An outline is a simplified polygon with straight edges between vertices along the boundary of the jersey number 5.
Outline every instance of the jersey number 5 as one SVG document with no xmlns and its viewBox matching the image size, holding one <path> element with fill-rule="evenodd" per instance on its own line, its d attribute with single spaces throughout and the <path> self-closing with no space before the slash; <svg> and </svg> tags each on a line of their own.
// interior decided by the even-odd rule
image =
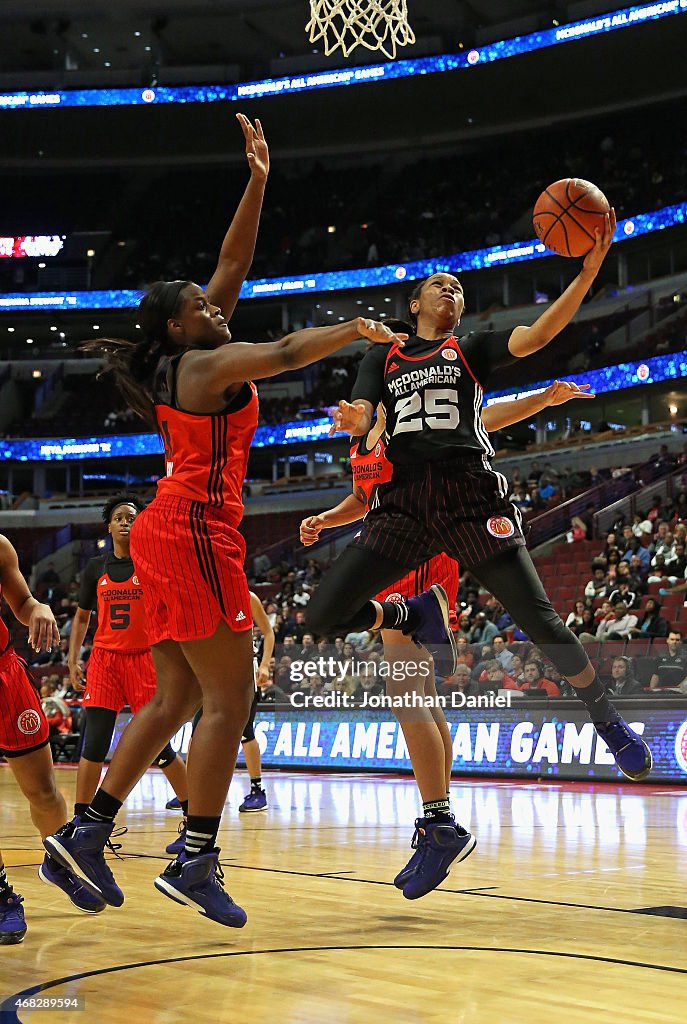
<svg viewBox="0 0 687 1024">
<path fill-rule="evenodd" d="M 429 389 L 421 393 L 414 393 L 407 397 L 399 400 L 396 406 L 397 419 L 393 432 L 393 436 L 406 432 L 419 432 L 426 427 L 433 430 L 452 430 L 458 427 L 460 420 L 458 404 L 458 392 L 454 389 Z"/>
<path fill-rule="evenodd" d="M 122 604 L 112 604 L 109 606 L 110 610 L 109 623 L 112 630 L 122 630 L 127 628 L 130 624 L 130 604 L 124 603 Z"/>
</svg>

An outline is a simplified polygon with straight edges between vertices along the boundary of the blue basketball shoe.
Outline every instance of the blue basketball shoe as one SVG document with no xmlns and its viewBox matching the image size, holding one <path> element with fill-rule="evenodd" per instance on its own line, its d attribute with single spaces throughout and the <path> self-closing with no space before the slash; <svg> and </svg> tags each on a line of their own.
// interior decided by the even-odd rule
<svg viewBox="0 0 687 1024">
<path fill-rule="evenodd" d="M 4 945 L 17 944 L 22 942 L 27 931 L 22 903 L 24 898 L 10 888 L 9 893 L 0 899 L 0 944 Z"/>
<path fill-rule="evenodd" d="M 413 870 L 408 876 L 403 887 L 403 896 L 408 899 L 418 899 L 433 890 L 447 877 L 452 862 L 465 860 L 475 848 L 477 839 L 461 826 L 454 823 L 438 822 L 425 818 L 416 819 L 415 832 L 411 845 L 416 849 L 416 853 L 401 874 L 408 872 L 414 861 Z"/>
<path fill-rule="evenodd" d="M 624 775 L 632 781 L 640 781 L 648 776 L 653 766 L 653 761 L 651 750 L 641 737 L 631 729 L 622 718 L 616 721 L 603 723 L 594 723 L 597 733 L 604 740 L 615 759 L 617 766 Z"/>
<path fill-rule="evenodd" d="M 76 876 L 50 855 L 46 854 L 43 862 L 38 871 L 40 879 L 47 884 L 54 885 L 64 892 L 75 907 L 84 913 L 97 914 L 103 911 L 107 905 L 105 901 L 80 882 Z"/>
<path fill-rule="evenodd" d="M 110 840 L 115 826 L 111 823 L 101 823 L 86 821 L 77 816 L 52 835 L 47 837 L 42 843 L 50 855 L 71 872 L 75 874 L 85 885 L 111 906 L 121 906 L 124 901 L 124 896 L 104 858 L 105 847 L 116 853 L 121 846 L 112 844 Z M 122 835 L 123 831 L 118 831 L 115 835 Z"/>
<path fill-rule="evenodd" d="M 175 856 L 179 854 L 185 849 L 185 845 L 187 832 L 187 824 L 186 819 L 182 819 L 178 829 L 178 837 L 169 844 L 166 848 L 166 853 Z"/>
<path fill-rule="evenodd" d="M 254 812 L 267 810 L 267 798 L 264 789 L 251 788 L 250 792 L 245 798 L 243 802 L 239 807 L 239 812 Z"/>
<path fill-rule="evenodd" d="M 410 859 L 403 869 L 398 873 L 394 879 L 394 885 L 401 891 L 414 873 L 418 865 L 422 860 L 424 856 L 420 849 L 415 842 L 415 837 L 413 837 L 413 841 L 410 845 L 416 848 Z"/>
<path fill-rule="evenodd" d="M 181 803 L 178 797 L 175 796 L 166 803 L 166 809 L 171 810 L 181 810 Z"/>
<path fill-rule="evenodd" d="M 457 649 L 454 637 L 449 624 L 449 602 L 443 586 L 435 584 L 418 596 L 407 600 L 407 606 L 420 614 L 420 624 L 412 634 L 412 639 L 418 646 L 422 646 L 432 655 L 437 675 L 444 678 L 454 673 L 457 665 Z"/>
<path fill-rule="evenodd" d="M 160 892 L 179 903 L 187 905 L 215 922 L 229 927 L 242 928 L 247 922 L 247 913 L 234 902 L 224 888 L 223 881 L 223 872 L 218 860 L 219 850 L 216 848 L 210 852 L 189 858 L 184 850 L 155 880 L 154 885 Z"/>
</svg>

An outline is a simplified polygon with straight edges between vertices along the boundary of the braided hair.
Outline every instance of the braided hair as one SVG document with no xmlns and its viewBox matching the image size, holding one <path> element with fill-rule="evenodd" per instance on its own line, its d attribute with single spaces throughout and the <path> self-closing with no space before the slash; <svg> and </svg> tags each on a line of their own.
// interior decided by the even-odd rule
<svg viewBox="0 0 687 1024">
<path fill-rule="evenodd" d="M 177 350 L 168 339 L 167 322 L 179 312 L 183 299 L 183 292 L 192 282 L 186 280 L 158 281 L 151 286 L 137 308 L 137 316 L 141 329 L 141 341 L 119 338 L 92 339 L 80 346 L 83 351 L 98 353 L 105 357 L 105 366 L 97 377 L 112 376 L 116 385 L 130 407 L 144 420 L 157 429 L 152 389 L 154 373 L 161 356 Z"/>
</svg>

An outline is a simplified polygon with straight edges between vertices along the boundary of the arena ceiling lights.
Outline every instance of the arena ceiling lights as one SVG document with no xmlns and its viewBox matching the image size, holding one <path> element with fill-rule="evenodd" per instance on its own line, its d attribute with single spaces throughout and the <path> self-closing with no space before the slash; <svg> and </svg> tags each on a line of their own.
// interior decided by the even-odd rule
<svg viewBox="0 0 687 1024">
<path fill-rule="evenodd" d="M 494 42 L 465 52 L 339 69 L 232 85 L 213 85 L 174 87 L 67 90 L 51 92 L 11 92 L 0 94 L 0 110 L 106 106 L 226 102 L 286 95 L 317 89 L 356 85 L 415 76 L 464 70 L 527 53 L 635 26 L 644 23 L 687 13 L 687 0 L 665 0 L 665 2 L 646 3 L 510 39 Z"/>
</svg>

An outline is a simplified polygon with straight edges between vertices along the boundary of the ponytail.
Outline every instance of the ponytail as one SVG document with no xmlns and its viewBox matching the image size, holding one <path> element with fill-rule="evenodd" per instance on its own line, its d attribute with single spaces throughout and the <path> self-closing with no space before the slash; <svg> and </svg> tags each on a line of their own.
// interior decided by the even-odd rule
<svg viewBox="0 0 687 1024">
<path fill-rule="evenodd" d="M 159 345 L 154 355 L 151 348 L 143 341 L 139 344 L 120 338 L 91 339 L 80 346 L 81 351 L 103 355 L 105 364 L 103 368 L 97 375 L 96 379 L 100 380 L 106 377 L 111 377 L 129 407 L 140 417 L 157 430 L 157 425 L 152 394 L 152 374 L 159 358 Z M 154 358 L 154 365 L 149 365 Z"/>
</svg>

